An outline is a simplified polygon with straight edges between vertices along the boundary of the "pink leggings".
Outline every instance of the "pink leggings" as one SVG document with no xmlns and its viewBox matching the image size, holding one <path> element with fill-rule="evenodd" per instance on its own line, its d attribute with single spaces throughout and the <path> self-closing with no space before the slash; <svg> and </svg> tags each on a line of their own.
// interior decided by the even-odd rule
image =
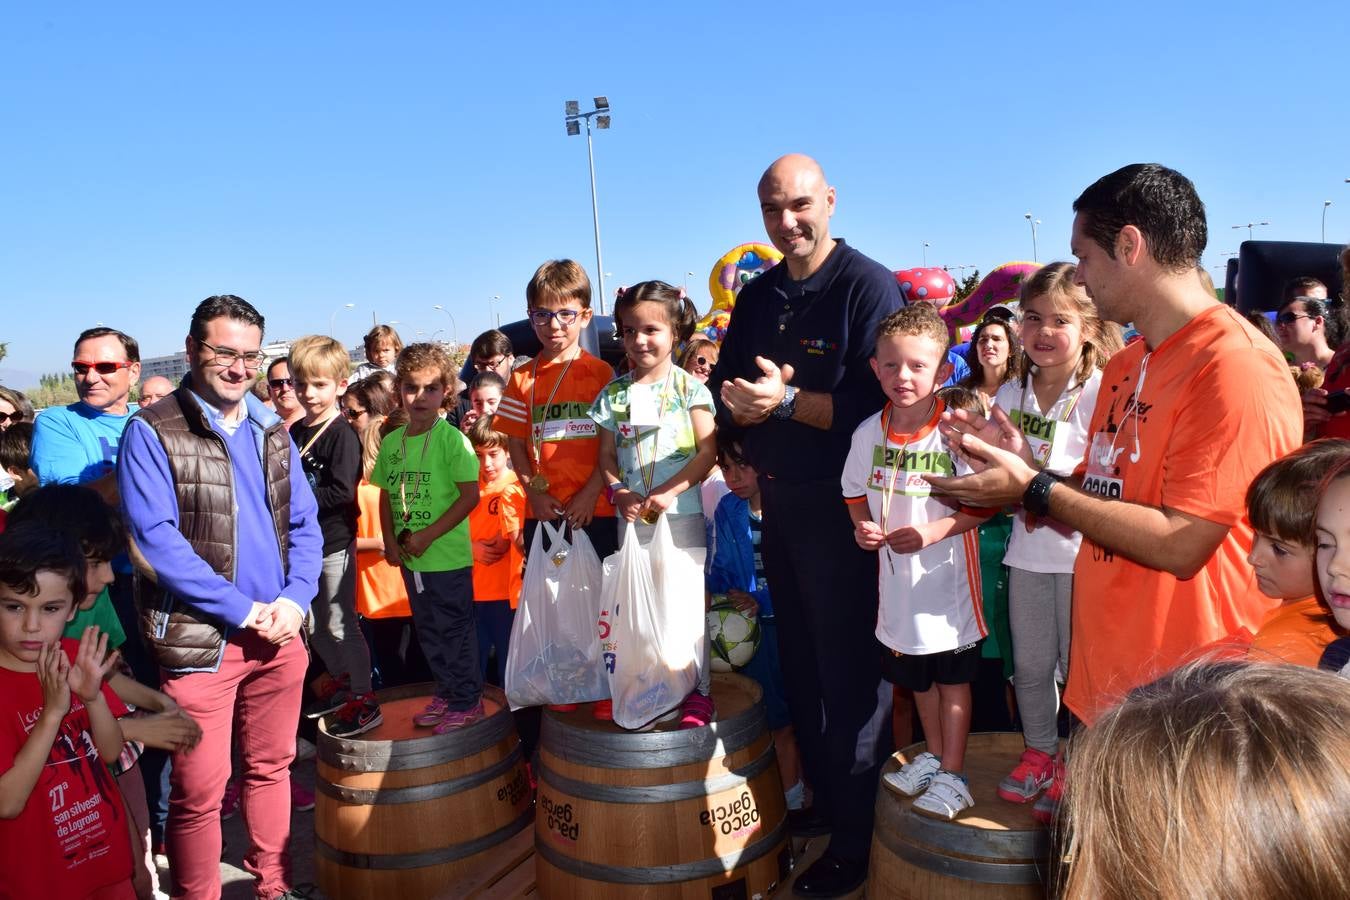
<svg viewBox="0 0 1350 900">
<path fill-rule="evenodd" d="M 250 841 L 243 867 L 257 878 L 255 896 L 270 899 L 289 890 L 289 852 L 291 809 L 289 766 L 294 757 L 304 675 L 308 664 L 308 652 L 299 638 L 278 649 L 250 630 L 234 634 L 227 643 L 219 671 L 168 676 L 162 689 L 200 724 L 203 734 L 200 743 L 190 752 L 173 754 L 167 839 L 175 900 L 217 900 L 221 897 L 220 864 L 222 844 L 219 808 L 231 770 L 231 740 L 237 740 L 243 762 L 243 787 L 241 807 Z"/>
</svg>

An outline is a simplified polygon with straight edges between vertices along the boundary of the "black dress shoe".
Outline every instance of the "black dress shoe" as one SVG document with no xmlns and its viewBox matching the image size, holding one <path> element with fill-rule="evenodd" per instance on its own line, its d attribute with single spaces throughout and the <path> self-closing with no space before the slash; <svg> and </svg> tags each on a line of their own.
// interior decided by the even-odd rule
<svg viewBox="0 0 1350 900">
<path fill-rule="evenodd" d="M 793 893 L 798 896 L 817 898 L 830 898 L 846 896 L 861 887 L 866 880 L 867 866 L 865 862 L 851 862 L 840 859 L 827 853 L 819 859 L 797 878 L 793 885 Z"/>
<path fill-rule="evenodd" d="M 811 837 L 829 834 L 831 830 L 831 825 L 821 813 L 814 807 L 788 810 L 788 821 L 790 832 L 794 837 Z"/>
</svg>

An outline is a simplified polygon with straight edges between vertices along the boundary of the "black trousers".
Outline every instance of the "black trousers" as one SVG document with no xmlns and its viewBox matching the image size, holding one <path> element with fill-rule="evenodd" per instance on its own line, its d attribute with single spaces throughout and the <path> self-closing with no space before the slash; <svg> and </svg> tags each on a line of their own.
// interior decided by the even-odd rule
<svg viewBox="0 0 1350 900">
<path fill-rule="evenodd" d="M 805 772 L 813 790 L 815 808 L 832 824 L 829 852 L 842 859 L 865 863 L 869 854 L 880 765 L 891 749 L 891 685 L 882 681 L 874 635 L 878 608 L 877 555 L 860 550 L 853 538 L 853 527 L 841 496 L 838 479 L 792 484 L 761 477 L 764 530 L 762 552 L 777 624 L 786 697 Z"/>
</svg>

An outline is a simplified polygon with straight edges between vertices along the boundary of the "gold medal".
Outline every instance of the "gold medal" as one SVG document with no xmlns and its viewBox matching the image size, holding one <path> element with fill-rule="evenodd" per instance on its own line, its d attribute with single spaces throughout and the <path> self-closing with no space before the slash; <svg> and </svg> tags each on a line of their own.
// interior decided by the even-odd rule
<svg viewBox="0 0 1350 900">
<path fill-rule="evenodd" d="M 528 483 L 528 487 L 533 491 L 537 493 L 547 493 L 549 488 L 549 482 L 547 478 L 539 472 L 531 477 Z"/>
<path fill-rule="evenodd" d="M 654 525 L 658 522 L 660 515 L 659 511 L 653 509 L 649 509 L 642 513 L 640 518 L 643 523 L 649 525 Z"/>
</svg>

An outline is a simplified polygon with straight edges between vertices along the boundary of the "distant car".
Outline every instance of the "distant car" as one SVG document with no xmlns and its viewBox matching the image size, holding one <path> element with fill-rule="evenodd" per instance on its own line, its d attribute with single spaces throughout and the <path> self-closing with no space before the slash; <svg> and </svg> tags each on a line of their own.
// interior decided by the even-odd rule
<svg viewBox="0 0 1350 900">
<path fill-rule="evenodd" d="M 614 319 L 610 316 L 593 315 L 590 323 L 581 335 L 580 342 L 583 349 L 592 354 L 598 356 L 613 368 L 617 368 L 626 355 L 622 341 L 615 332 Z M 529 320 L 520 320 L 502 325 L 500 329 L 510 340 L 516 357 L 535 357 L 542 347 Z M 475 373 L 472 366 L 472 359 L 466 359 L 460 378 L 467 384 L 471 382 Z"/>
</svg>

